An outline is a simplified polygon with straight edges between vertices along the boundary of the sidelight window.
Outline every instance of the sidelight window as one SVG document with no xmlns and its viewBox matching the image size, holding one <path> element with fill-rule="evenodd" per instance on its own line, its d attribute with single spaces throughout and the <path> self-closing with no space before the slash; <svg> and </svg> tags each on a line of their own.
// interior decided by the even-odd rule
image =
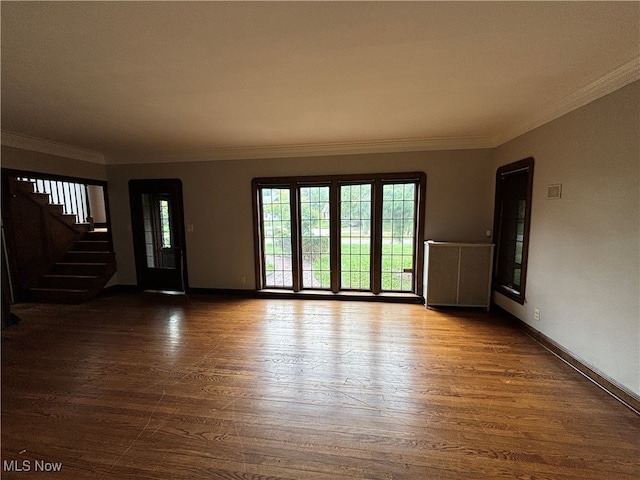
<svg viewBox="0 0 640 480">
<path fill-rule="evenodd" d="M 371 198 L 372 184 L 357 184 L 355 185 L 344 185 L 340 187 L 340 209 L 341 213 L 340 230 L 340 266 L 341 278 L 340 285 L 341 289 L 361 290 L 369 290 L 371 286 Z"/>
<path fill-rule="evenodd" d="M 261 192 L 261 220 L 263 227 L 262 241 L 263 245 L 263 274 L 262 283 L 266 288 L 277 287 L 293 287 L 291 269 L 292 262 L 291 227 L 290 192 L 289 188 L 263 188 Z"/>
<path fill-rule="evenodd" d="M 169 200 L 160 200 L 159 203 L 160 220 L 161 226 L 162 244 L 162 248 L 171 248 L 171 236 L 170 217 Z"/>
<path fill-rule="evenodd" d="M 397 291 L 411 291 L 414 267 L 413 254 L 416 247 L 415 236 L 416 185 L 412 183 L 383 184 L 382 241 L 382 260 L 381 264 L 382 274 L 382 290 Z"/>
<path fill-rule="evenodd" d="M 331 285 L 330 246 L 330 219 L 329 186 L 306 186 L 300 188 L 300 195 L 299 200 L 301 222 L 300 220 L 301 240 L 300 246 L 302 257 L 301 269 L 302 273 L 302 288 L 329 289 Z"/>
</svg>

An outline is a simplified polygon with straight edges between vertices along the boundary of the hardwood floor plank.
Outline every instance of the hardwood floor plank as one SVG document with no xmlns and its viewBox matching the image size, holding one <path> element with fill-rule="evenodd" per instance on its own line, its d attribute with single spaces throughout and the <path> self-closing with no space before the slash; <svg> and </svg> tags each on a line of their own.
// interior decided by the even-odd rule
<svg viewBox="0 0 640 480">
<path fill-rule="evenodd" d="M 2 333 L 2 478 L 28 478 L 14 468 L 26 460 L 33 474 L 37 461 L 63 464 L 59 472 L 40 472 L 41 478 L 72 479 L 352 479 L 456 480 L 506 478 L 567 479 L 640 478 L 640 417 L 561 362 L 504 319 L 485 312 L 462 310 L 435 311 L 408 304 L 240 299 L 206 295 L 176 296 L 124 294 L 96 299 L 85 305 L 16 305 L 14 310 L 23 321 Z"/>
</svg>

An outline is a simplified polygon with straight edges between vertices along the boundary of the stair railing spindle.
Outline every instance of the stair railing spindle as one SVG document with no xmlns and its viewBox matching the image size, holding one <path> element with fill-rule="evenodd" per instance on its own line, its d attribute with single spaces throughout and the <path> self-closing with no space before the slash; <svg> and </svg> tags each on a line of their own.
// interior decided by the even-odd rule
<svg viewBox="0 0 640 480">
<path fill-rule="evenodd" d="M 51 181 L 47 179 L 45 179 L 44 182 L 44 189 L 45 193 L 47 193 L 49 197 L 49 203 L 54 203 L 52 202 L 51 185 Z"/>
<path fill-rule="evenodd" d="M 65 214 L 69 214 L 69 206 L 71 202 L 70 199 L 70 195 L 69 186 L 68 182 L 63 182 L 64 196 L 64 212 Z"/>
<path fill-rule="evenodd" d="M 90 206 L 88 200 L 88 188 L 86 184 L 84 185 L 80 185 L 80 186 L 82 193 L 82 197 L 84 208 L 85 216 L 85 220 L 86 222 L 90 222 L 91 213 L 90 210 Z"/>
<path fill-rule="evenodd" d="M 51 187 L 51 196 L 52 204 L 56 204 L 58 203 L 57 198 L 57 186 L 55 181 L 53 181 Z"/>
<path fill-rule="evenodd" d="M 86 221 L 86 217 L 83 199 L 82 194 L 82 188 L 81 190 L 82 185 L 78 183 L 75 183 L 75 188 L 77 208 L 77 219 L 79 223 L 83 223 Z"/>
<path fill-rule="evenodd" d="M 69 183 L 70 197 L 70 205 L 69 203 L 70 214 L 77 215 L 76 206 L 77 205 L 76 200 L 75 184 L 71 183 Z M 77 217 L 76 220 L 77 222 Z"/>
</svg>

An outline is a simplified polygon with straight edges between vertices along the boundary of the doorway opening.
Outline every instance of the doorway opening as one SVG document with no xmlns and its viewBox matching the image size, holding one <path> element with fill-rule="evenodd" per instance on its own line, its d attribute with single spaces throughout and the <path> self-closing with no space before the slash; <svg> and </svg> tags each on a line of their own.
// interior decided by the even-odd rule
<svg viewBox="0 0 640 480">
<path fill-rule="evenodd" d="M 129 185 L 133 237 L 137 279 L 138 286 L 144 290 L 184 292 L 188 286 L 186 267 L 186 259 L 182 189 L 182 182 L 178 179 L 155 179 L 151 180 L 130 180 Z"/>
</svg>

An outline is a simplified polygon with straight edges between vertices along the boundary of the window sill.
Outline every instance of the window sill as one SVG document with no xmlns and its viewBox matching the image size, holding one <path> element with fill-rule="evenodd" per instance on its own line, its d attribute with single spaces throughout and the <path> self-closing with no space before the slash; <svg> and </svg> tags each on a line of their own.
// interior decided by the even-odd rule
<svg viewBox="0 0 640 480">
<path fill-rule="evenodd" d="M 327 290 L 306 290 L 295 292 L 291 290 L 271 289 L 262 289 L 256 291 L 256 295 L 261 298 L 312 299 L 332 300 L 355 301 L 366 301 L 396 303 L 411 303 L 420 304 L 424 302 L 423 297 L 412 293 L 400 292 L 383 292 L 379 294 L 375 294 L 370 292 L 348 291 L 335 293 Z"/>
<path fill-rule="evenodd" d="M 521 305 L 524 305 L 525 299 L 524 292 L 520 292 L 506 286 L 502 285 L 497 285 L 499 286 L 494 286 L 494 291 L 499 293 L 507 297 Z"/>
</svg>

